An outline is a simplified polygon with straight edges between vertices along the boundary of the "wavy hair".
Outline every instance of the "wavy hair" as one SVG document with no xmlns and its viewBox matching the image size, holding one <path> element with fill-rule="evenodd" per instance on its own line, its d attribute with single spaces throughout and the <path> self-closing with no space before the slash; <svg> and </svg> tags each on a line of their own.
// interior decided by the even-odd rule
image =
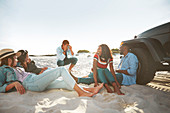
<svg viewBox="0 0 170 113">
<path fill-rule="evenodd" d="M 17 61 L 21 63 L 21 65 L 25 65 L 24 64 L 26 57 L 27 53 L 28 55 L 28 51 L 26 50 L 19 50 L 18 52 L 22 53 L 21 54 L 17 59 L 19 60 Z"/>
<path fill-rule="evenodd" d="M 100 44 L 102 45 L 98 45 L 102 48 L 102 53 L 100 57 L 105 59 L 106 63 L 110 57 L 111 60 L 113 58 L 109 47 L 105 44 Z"/>
</svg>

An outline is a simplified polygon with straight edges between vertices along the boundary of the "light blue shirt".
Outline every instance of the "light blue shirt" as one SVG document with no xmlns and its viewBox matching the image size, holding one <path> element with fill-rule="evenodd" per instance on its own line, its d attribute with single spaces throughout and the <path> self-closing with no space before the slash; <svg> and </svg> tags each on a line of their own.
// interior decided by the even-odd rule
<svg viewBox="0 0 170 113">
<path fill-rule="evenodd" d="M 61 46 L 59 46 L 56 51 L 57 51 L 57 60 L 64 60 L 66 56 L 63 54 L 64 51 Z M 71 55 L 72 57 L 70 49 L 68 47 L 67 54 L 66 52 L 67 56 Z"/>
<path fill-rule="evenodd" d="M 122 73 L 123 77 L 123 79 L 122 84 L 125 85 L 131 85 L 136 84 L 136 74 L 138 66 L 138 60 L 136 56 L 132 53 L 128 53 L 125 57 L 122 57 L 120 64 L 118 66 L 119 69 L 122 70 L 127 70 L 127 72 L 131 75 L 127 75 Z"/>
</svg>

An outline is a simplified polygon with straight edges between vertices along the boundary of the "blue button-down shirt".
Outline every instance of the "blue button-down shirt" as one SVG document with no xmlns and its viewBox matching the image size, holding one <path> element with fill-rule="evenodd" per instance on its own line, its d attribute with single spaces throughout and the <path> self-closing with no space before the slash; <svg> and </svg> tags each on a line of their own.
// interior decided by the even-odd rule
<svg viewBox="0 0 170 113">
<path fill-rule="evenodd" d="M 119 69 L 122 70 L 127 70 L 127 72 L 131 75 L 127 75 L 122 73 L 123 77 L 123 79 L 122 84 L 125 85 L 131 85 L 136 84 L 136 74 L 138 66 L 138 60 L 136 56 L 132 53 L 128 53 L 125 57 L 122 57 L 120 64 L 118 66 Z"/>
<path fill-rule="evenodd" d="M 6 89 L 7 85 L 8 85 L 13 82 L 15 81 L 19 81 L 18 80 L 14 71 L 13 68 L 12 68 L 8 66 L 4 65 L 0 67 L 0 93 L 4 92 L 2 93 L 6 92 Z"/>
</svg>

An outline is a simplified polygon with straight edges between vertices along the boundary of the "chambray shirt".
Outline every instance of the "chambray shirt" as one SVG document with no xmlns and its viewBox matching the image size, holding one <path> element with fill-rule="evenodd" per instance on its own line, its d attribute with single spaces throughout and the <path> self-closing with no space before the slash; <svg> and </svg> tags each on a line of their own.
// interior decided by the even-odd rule
<svg viewBox="0 0 170 113">
<path fill-rule="evenodd" d="M 6 65 L 4 65 L 0 67 L 0 93 L 3 93 L 7 91 L 5 90 L 7 86 L 8 85 L 13 82 L 15 81 L 19 81 L 18 80 L 14 71 L 13 68 L 10 67 Z"/>
<path fill-rule="evenodd" d="M 57 60 L 64 60 L 66 56 L 64 54 L 63 53 L 64 51 L 61 46 L 59 46 L 56 51 L 57 51 Z M 71 55 L 72 57 L 70 49 L 68 49 L 66 55 L 67 53 L 67 57 L 69 55 Z"/>
<path fill-rule="evenodd" d="M 136 56 L 132 53 L 128 53 L 125 57 L 122 57 L 120 64 L 118 66 L 119 69 L 122 70 L 127 70 L 127 72 L 131 75 L 127 75 L 122 73 L 123 77 L 123 79 L 122 84 L 125 85 L 131 85 L 136 84 L 136 74 L 138 66 L 138 60 Z"/>
</svg>

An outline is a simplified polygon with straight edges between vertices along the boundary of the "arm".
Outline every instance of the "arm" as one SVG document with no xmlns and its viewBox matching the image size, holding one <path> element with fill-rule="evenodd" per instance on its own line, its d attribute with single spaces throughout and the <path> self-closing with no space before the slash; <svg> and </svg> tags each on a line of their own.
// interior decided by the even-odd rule
<svg viewBox="0 0 170 113">
<path fill-rule="evenodd" d="M 72 56 L 73 54 L 74 56 L 74 52 L 72 50 L 72 46 L 69 45 L 69 48 Z"/>
<path fill-rule="evenodd" d="M 25 90 L 23 86 L 17 81 L 13 82 L 8 82 L 7 84 L 6 80 L 7 80 L 6 76 L 7 76 L 11 77 L 8 75 L 6 75 L 8 74 L 1 69 L 0 70 L 0 92 L 4 93 L 8 91 L 14 87 L 15 87 L 17 91 L 21 94 L 24 94 L 25 92 Z M 10 75 L 12 76 L 14 75 Z"/>
<path fill-rule="evenodd" d="M 97 85 L 98 87 L 97 76 L 97 60 L 94 59 L 93 62 L 93 73 L 95 85 L 94 83 L 95 88 Z"/>
<path fill-rule="evenodd" d="M 5 84 L 6 78 L 4 74 L 2 69 L 0 67 L 0 93 L 5 93 L 6 92 L 6 88 L 8 84 L 6 82 Z"/>
<path fill-rule="evenodd" d="M 111 63 L 109 64 L 110 70 L 113 76 L 118 87 L 121 88 L 121 87 L 117 80 L 113 66 L 113 63 Z"/>
<path fill-rule="evenodd" d="M 130 77 L 130 75 L 127 70 L 116 70 L 116 72 L 126 74 L 124 75 L 129 75 Z"/>
<path fill-rule="evenodd" d="M 116 70 L 116 72 L 125 74 L 126 75 L 131 76 L 135 75 L 138 67 L 138 61 L 136 56 L 135 55 L 131 55 L 128 60 L 128 65 L 127 70 Z"/>
<path fill-rule="evenodd" d="M 21 93 L 19 94 L 24 94 L 25 92 L 25 90 L 23 86 L 17 81 L 15 82 L 14 82 L 6 86 L 5 90 L 6 92 L 13 88 L 14 86 L 16 88 L 17 92 Z"/>
<path fill-rule="evenodd" d="M 7 92 L 8 91 L 14 87 L 15 87 L 17 91 L 21 94 L 24 94 L 25 92 L 25 90 L 23 86 L 17 81 L 11 83 L 7 83 L 3 84 L 4 83 L 4 79 L 3 81 L 1 76 L 0 87 L 0 92 L 3 93 Z"/>
<path fill-rule="evenodd" d="M 49 68 L 47 67 L 43 67 L 45 68 L 41 68 L 41 71 L 38 75 L 42 73 Z"/>
<path fill-rule="evenodd" d="M 59 59 L 60 60 L 64 60 L 66 52 L 65 54 L 65 50 L 63 53 L 62 50 L 59 49 L 61 48 L 57 48 L 57 56 Z"/>
</svg>

